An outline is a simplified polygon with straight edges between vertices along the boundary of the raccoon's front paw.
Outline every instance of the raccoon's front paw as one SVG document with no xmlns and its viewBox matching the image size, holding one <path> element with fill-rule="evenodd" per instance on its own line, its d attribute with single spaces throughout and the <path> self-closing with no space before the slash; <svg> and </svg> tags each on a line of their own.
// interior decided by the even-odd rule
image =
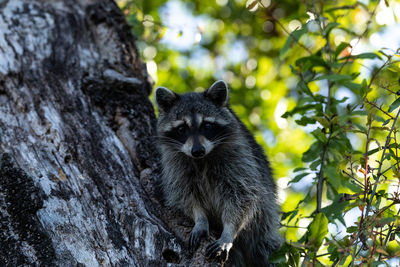
<svg viewBox="0 0 400 267">
<path fill-rule="evenodd" d="M 219 239 L 209 245 L 206 249 L 206 257 L 210 259 L 217 259 L 223 262 L 224 262 L 228 259 L 229 251 L 231 248 L 233 244 L 232 243 L 228 243 Z"/>
<path fill-rule="evenodd" d="M 189 247 L 192 253 L 193 252 L 199 247 L 200 241 L 202 237 L 207 237 L 208 235 L 208 230 L 206 229 L 193 229 L 190 235 L 189 240 Z"/>
</svg>

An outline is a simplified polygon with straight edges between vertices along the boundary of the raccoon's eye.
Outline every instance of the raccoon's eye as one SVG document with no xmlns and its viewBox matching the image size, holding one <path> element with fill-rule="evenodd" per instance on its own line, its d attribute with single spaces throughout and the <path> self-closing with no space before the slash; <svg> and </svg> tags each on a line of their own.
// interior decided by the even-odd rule
<svg viewBox="0 0 400 267">
<path fill-rule="evenodd" d="M 177 129 L 178 133 L 182 134 L 186 132 L 186 127 L 183 125 L 179 126 Z"/>
<path fill-rule="evenodd" d="M 203 124 L 203 128 L 206 130 L 210 130 L 212 128 L 212 124 L 208 122 L 206 122 Z"/>
</svg>

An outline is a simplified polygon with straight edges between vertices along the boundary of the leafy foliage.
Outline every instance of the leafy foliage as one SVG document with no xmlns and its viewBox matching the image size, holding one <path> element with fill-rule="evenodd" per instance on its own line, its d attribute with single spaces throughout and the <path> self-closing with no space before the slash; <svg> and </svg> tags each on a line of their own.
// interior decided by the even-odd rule
<svg viewBox="0 0 400 267">
<path fill-rule="evenodd" d="M 265 147 L 275 170 L 282 199 L 282 232 L 288 242 L 270 259 L 281 266 L 369 265 L 392 264 L 400 255 L 400 163 L 398 135 L 400 104 L 399 72 L 400 68 L 399 51 L 395 49 L 374 49 L 366 45 L 372 36 L 385 31 L 385 26 L 376 18 L 384 9 L 393 10 L 398 3 L 386 1 L 289 1 L 224 0 L 182 1 L 193 18 L 203 18 L 194 35 L 202 37 L 185 48 L 173 46 L 164 39 L 173 32 L 177 41 L 184 39 L 187 25 L 165 25 L 165 5 L 174 1 L 134 1 L 119 1 L 139 40 L 139 46 L 157 83 L 180 92 L 204 89 L 218 79 L 225 79 L 231 86 L 231 103 L 233 108 Z"/>
</svg>

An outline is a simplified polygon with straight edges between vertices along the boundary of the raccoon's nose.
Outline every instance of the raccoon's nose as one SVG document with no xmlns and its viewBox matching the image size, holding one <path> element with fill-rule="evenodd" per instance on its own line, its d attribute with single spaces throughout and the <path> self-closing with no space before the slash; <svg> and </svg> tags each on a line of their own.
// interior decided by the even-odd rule
<svg viewBox="0 0 400 267">
<path fill-rule="evenodd" d="M 205 154 L 205 148 L 201 145 L 197 145 L 199 146 L 193 146 L 191 153 L 192 153 L 193 157 L 198 158 L 203 157 Z"/>
</svg>

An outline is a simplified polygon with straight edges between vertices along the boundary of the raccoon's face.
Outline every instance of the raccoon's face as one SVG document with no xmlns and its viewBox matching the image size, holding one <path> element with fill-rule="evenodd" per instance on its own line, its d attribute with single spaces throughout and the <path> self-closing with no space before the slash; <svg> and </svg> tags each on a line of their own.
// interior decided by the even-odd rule
<svg viewBox="0 0 400 267">
<path fill-rule="evenodd" d="M 189 93 L 180 95 L 162 87 L 157 88 L 156 95 L 156 100 L 160 111 L 160 115 L 158 121 L 158 133 L 161 144 L 165 145 L 172 151 L 185 154 L 190 157 L 195 158 L 203 158 L 212 151 L 219 145 L 224 144 L 233 132 L 232 125 L 234 118 L 226 106 L 228 101 L 228 88 L 225 82 L 219 81 L 212 85 L 209 89 L 202 93 Z"/>
</svg>

